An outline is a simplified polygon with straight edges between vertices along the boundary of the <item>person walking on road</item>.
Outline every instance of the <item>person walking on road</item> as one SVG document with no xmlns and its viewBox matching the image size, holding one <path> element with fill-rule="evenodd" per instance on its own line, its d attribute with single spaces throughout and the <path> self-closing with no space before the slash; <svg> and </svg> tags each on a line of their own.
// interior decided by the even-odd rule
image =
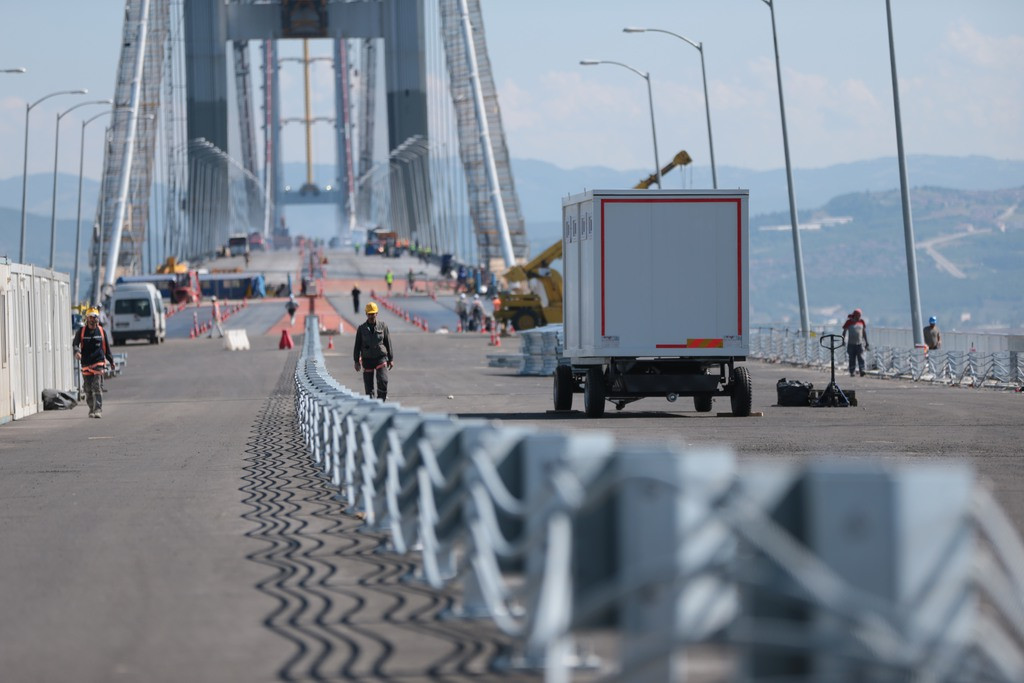
<svg viewBox="0 0 1024 683">
<path fill-rule="evenodd" d="M 90 412 L 88 417 L 102 418 L 102 396 L 101 381 L 108 363 L 113 367 L 113 359 L 105 330 L 99 323 L 99 311 L 95 308 L 89 308 L 86 314 L 86 325 L 76 333 L 73 343 L 74 357 L 79 360 L 83 379 L 83 389 Z"/>
<path fill-rule="evenodd" d="M 386 270 L 385 279 L 389 298 L 392 293 L 392 288 L 394 280 L 394 274 L 390 268 Z"/>
<path fill-rule="evenodd" d="M 862 318 L 862 311 L 858 308 L 849 316 L 843 327 L 843 338 L 847 345 L 847 350 L 849 361 L 849 372 L 851 377 L 855 375 L 855 371 L 859 368 L 859 373 L 862 378 L 865 374 L 865 351 L 870 349 L 867 334 L 866 323 Z"/>
<path fill-rule="evenodd" d="M 354 310 L 354 313 L 358 315 L 360 311 L 360 299 L 361 291 L 358 287 L 357 283 L 353 285 L 351 292 Z"/>
<path fill-rule="evenodd" d="M 385 401 L 388 393 L 388 372 L 393 366 L 393 350 L 387 325 L 377 319 L 379 309 L 374 302 L 369 302 L 365 308 L 367 319 L 356 330 L 353 355 L 355 370 L 363 373 L 364 388 L 367 396 Z M 376 396 L 374 392 L 374 382 L 376 378 Z"/>
<path fill-rule="evenodd" d="M 222 320 L 220 306 L 219 302 L 216 296 L 212 296 L 211 322 L 212 322 L 208 336 L 208 338 L 213 338 L 215 330 L 218 334 L 218 337 L 222 338 L 225 336 L 221 321 Z"/>
<path fill-rule="evenodd" d="M 929 320 L 929 325 L 924 328 L 923 333 L 924 341 L 929 350 L 938 350 L 941 348 L 942 338 L 941 332 L 937 324 L 937 318 L 933 315 Z"/>
<path fill-rule="evenodd" d="M 406 287 L 405 295 L 409 296 L 410 294 L 415 292 L 415 275 L 412 268 L 410 268 L 406 277 L 407 282 Z"/>
<path fill-rule="evenodd" d="M 294 326 L 297 312 L 299 306 L 296 301 L 293 294 L 289 296 L 289 300 L 286 305 L 287 311 L 290 317 L 290 326 Z"/>
<path fill-rule="evenodd" d="M 468 331 L 469 317 L 469 310 L 465 293 L 461 293 L 456 300 L 455 306 L 455 310 L 459 318 L 460 331 Z"/>
</svg>

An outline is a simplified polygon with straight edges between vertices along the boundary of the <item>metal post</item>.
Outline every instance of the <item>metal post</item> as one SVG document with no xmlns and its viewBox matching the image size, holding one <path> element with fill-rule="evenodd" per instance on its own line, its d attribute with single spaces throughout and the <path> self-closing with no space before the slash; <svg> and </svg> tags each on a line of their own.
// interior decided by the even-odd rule
<svg viewBox="0 0 1024 683">
<path fill-rule="evenodd" d="M 902 132 L 901 115 L 895 54 L 891 9 L 891 0 L 886 0 L 886 7 L 894 105 L 903 219 L 908 280 L 911 309 L 911 324 L 915 346 L 922 347 L 924 343 L 916 260 L 915 241 L 912 219 L 905 154 Z"/>
<path fill-rule="evenodd" d="M 799 232 L 797 211 L 794 190 L 785 114 L 780 62 L 774 10 L 773 0 L 763 0 L 770 8 L 777 77 L 781 121 L 784 147 L 793 244 L 801 322 L 801 335 L 805 338 L 809 336 L 810 328 L 805 284 L 801 242 Z"/>
<path fill-rule="evenodd" d="M 660 190 L 662 187 L 662 182 L 661 167 L 658 155 L 658 148 L 656 134 L 652 89 L 649 72 L 644 77 L 647 83 L 652 132 L 656 168 L 657 182 Z"/>
<path fill-rule="evenodd" d="M 704 55 L 702 43 L 698 43 L 697 47 L 700 53 L 706 113 L 709 142 L 709 149 L 713 179 L 713 188 L 718 190 L 717 181 L 717 176 L 715 160 L 713 148 L 713 142 L 710 113 L 708 93 L 706 76 Z"/>
<path fill-rule="evenodd" d="M 654 152 L 656 177 L 659 189 L 663 188 L 662 187 L 661 167 L 658 155 L 652 90 L 649 73 L 640 71 L 626 64 L 620 62 L 609 60 L 601 60 L 586 59 L 580 60 L 580 64 L 586 66 L 602 64 L 613 64 L 627 69 L 645 79 L 647 83 L 651 119 L 652 135 L 654 143 Z"/>
</svg>

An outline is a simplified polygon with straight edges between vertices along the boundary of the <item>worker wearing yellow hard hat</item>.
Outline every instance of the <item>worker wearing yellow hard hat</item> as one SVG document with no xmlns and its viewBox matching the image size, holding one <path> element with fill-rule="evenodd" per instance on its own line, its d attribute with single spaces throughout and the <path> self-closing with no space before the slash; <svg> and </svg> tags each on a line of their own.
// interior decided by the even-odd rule
<svg viewBox="0 0 1024 683">
<path fill-rule="evenodd" d="M 377 319 L 379 309 L 376 303 L 371 301 L 365 305 L 366 321 L 356 329 L 353 354 L 355 370 L 363 372 L 364 389 L 369 397 L 385 401 L 388 393 L 388 372 L 393 366 L 393 349 L 387 324 Z"/>
</svg>

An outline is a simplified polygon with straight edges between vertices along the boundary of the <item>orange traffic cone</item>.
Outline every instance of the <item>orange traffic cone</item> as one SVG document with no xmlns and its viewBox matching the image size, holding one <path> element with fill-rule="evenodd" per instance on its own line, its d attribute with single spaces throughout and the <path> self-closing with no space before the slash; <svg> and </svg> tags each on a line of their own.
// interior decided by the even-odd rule
<svg viewBox="0 0 1024 683">
<path fill-rule="evenodd" d="M 288 329 L 283 329 L 281 339 L 279 343 L 279 349 L 283 350 L 286 349 L 292 349 L 294 345 Z"/>
<path fill-rule="evenodd" d="M 489 346 L 501 347 L 501 343 L 499 335 L 492 329 L 490 337 Z"/>
<path fill-rule="evenodd" d="M 332 334 L 330 337 L 329 335 L 329 340 L 328 349 L 330 350 L 334 349 L 333 336 Z"/>
</svg>

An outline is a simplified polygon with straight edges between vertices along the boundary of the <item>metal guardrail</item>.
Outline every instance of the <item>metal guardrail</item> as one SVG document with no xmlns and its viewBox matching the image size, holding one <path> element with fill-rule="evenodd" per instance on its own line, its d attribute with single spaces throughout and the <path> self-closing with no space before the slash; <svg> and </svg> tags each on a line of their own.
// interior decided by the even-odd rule
<svg viewBox="0 0 1024 683">
<path fill-rule="evenodd" d="M 866 366 L 872 373 L 882 377 L 906 379 L 980 388 L 985 387 L 1020 390 L 1024 383 L 1024 353 L 1011 350 L 980 351 L 976 349 L 962 350 L 928 350 L 905 346 L 898 347 L 881 345 L 875 340 L 866 355 Z M 771 362 L 779 362 L 821 368 L 830 366 L 829 351 L 819 345 L 817 336 L 805 338 L 795 331 L 776 328 L 757 328 L 752 330 L 750 356 Z M 844 370 L 849 364 L 845 346 L 836 351 L 836 366 Z M 985 345 L 990 348 L 1000 346 L 999 341 L 991 340 Z"/>
<path fill-rule="evenodd" d="M 325 369 L 315 317 L 310 316 L 295 377 L 297 414 L 308 452 L 349 511 L 364 518 L 367 529 L 386 533 L 388 551 L 421 556 L 423 581 L 438 589 L 454 581 L 462 588 L 456 615 L 488 618 L 520 645 L 504 665 L 544 669 L 546 681 L 567 682 L 580 661 L 573 639 L 581 630 L 610 629 L 619 640 L 618 663 L 605 665 L 614 681 L 681 681 L 681 653 L 712 643 L 732 649 L 736 680 L 830 680 L 1024 681 L 1024 547 L 1012 524 L 968 468 L 921 464 L 885 467 L 874 461 L 815 462 L 804 467 L 746 463 L 742 472 L 729 451 L 622 445 L 606 434 L 546 432 L 431 414 L 365 398 L 337 383 Z"/>
</svg>

